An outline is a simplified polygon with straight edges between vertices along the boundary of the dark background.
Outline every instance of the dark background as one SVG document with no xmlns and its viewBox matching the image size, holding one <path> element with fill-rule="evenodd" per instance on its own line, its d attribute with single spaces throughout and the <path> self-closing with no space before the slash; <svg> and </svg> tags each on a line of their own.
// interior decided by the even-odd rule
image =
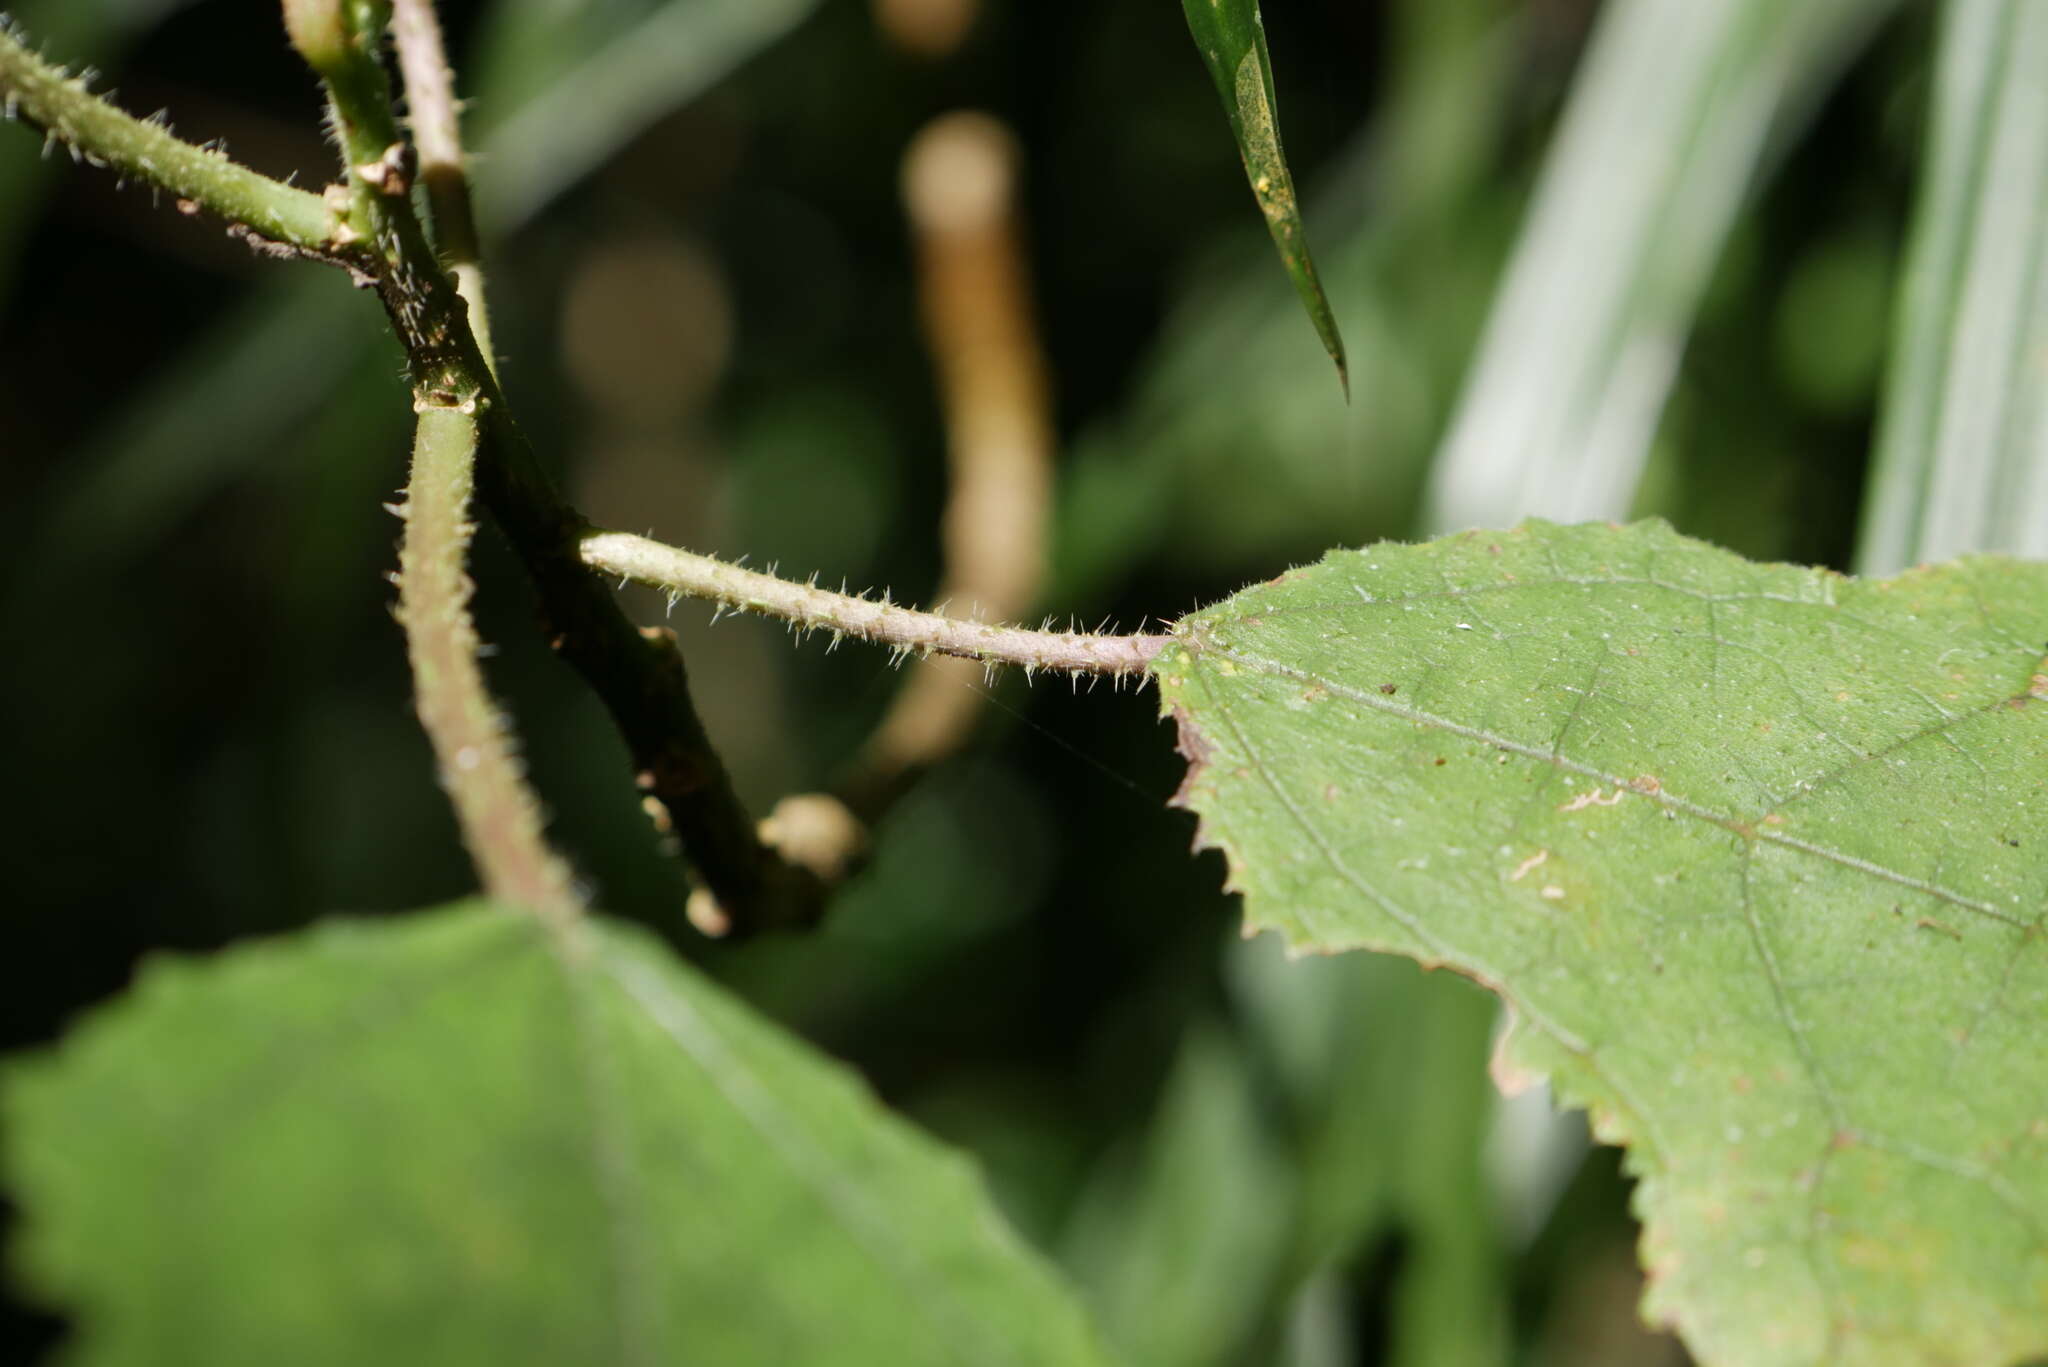
<svg viewBox="0 0 2048 1367">
<path fill-rule="evenodd" d="M 992 0 L 962 49 L 936 62 L 893 49 L 861 0 L 824 0 L 787 38 L 562 170 L 564 186 L 515 227 L 489 221 L 497 334 L 519 416 L 595 521 L 919 601 L 934 588 L 945 454 L 896 181 L 902 146 L 930 116 L 965 105 L 999 114 L 1023 141 L 1032 271 L 1066 450 L 1049 611 L 1130 624 L 1172 616 L 1335 545 L 1414 533 L 1418 489 L 1595 8 L 1589 0 L 1269 4 L 1283 127 L 1341 323 L 1396 346 L 1354 349 L 1360 392 L 1347 410 L 1270 253 L 1213 93 L 1174 4 Z M 383 915 L 457 898 L 474 886 L 415 722 L 389 587 L 409 406 L 376 304 L 321 267 L 272 263 L 6 128 L 0 134 L 0 488 L 8 513 L 0 708 L 8 789 L 0 1046 L 30 1048 L 124 986 L 139 956 L 282 932 L 332 913 Z M 977 1151 L 1018 1224 L 1081 1272 L 1147 1251 L 1104 1242 L 1169 1134 L 1194 1040 L 1215 1040 L 1270 1152 L 1284 1155 L 1325 1112 L 1285 1093 L 1214 856 L 1188 857 L 1192 821 L 1163 807 L 1179 769 L 1149 693 L 998 682 L 977 740 L 908 795 L 878 832 L 877 858 L 814 937 L 730 948 L 704 943 L 682 921 L 685 875 L 656 845 L 599 709 L 538 641 L 525 588 L 490 534 L 479 550 L 480 616 L 557 836 L 609 911 L 649 924 L 940 1133 Z M 1883 322 L 1919 137 L 1924 19 L 1889 27 L 1793 146 L 1723 262 L 1669 415 L 1644 508 L 1747 553 L 1845 565 L 1868 438 Z M 1465 1147 L 1434 1176 L 1403 1164 L 1330 1240 L 1318 1293 L 1338 1306 L 1346 1361 L 1458 1361 L 1450 1319 L 1493 1316 L 1520 1360 L 1647 1362 L 1676 1352 L 1629 1336 L 1632 1233 L 1612 1155 L 1516 1181 L 1487 1156 L 1483 1032 L 1445 1044 L 1430 1022 L 1484 1013 L 1463 985 L 1376 963 L 1357 982 L 1386 1008 L 1352 1043 L 1384 1064 L 1364 1105 L 1389 1132 L 1451 1104 Z M 268 4 L 60 2 L 14 10 L 54 57 L 98 65 L 122 102 L 310 186 L 330 175 L 316 95 Z M 792 645 L 773 625 L 674 610 L 704 714 L 755 808 L 840 775 L 899 680 L 880 652 Z M 445 5 L 474 126 L 487 128 L 648 4 L 571 5 L 552 38 L 535 3 Z M 1490 44 L 1453 157 L 1414 166 L 1399 117 L 1433 26 L 1476 28 Z M 1235 1352 L 1270 1362 L 1306 1311 L 1285 1277 L 1266 1288 Z M 1451 1189 L 1471 1245 L 1443 1252 L 1413 1182 Z M 1450 1259 L 1452 1310 L 1417 1308 L 1414 1290 Z M 519 156 L 482 138 L 485 204 Z M 1816 271 L 1837 325 L 1812 321 Z"/>
</svg>

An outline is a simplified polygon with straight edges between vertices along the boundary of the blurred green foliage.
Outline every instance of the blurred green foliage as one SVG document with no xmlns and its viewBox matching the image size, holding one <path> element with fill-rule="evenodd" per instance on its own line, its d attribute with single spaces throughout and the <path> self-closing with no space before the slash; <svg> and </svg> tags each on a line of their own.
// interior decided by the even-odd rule
<svg viewBox="0 0 2048 1367">
<path fill-rule="evenodd" d="M 95 1365 L 264 1361 L 280 1353 L 304 1364 L 549 1362 L 951 1364 L 966 1360 L 1046 1367 L 1108 1367 L 1100 1332 L 1058 1278 L 989 1211 L 971 1164 L 884 1108 L 854 1078 L 752 1012 L 645 934 L 595 917 L 575 923 L 568 953 L 558 926 L 482 901 L 380 923 L 343 921 L 206 958 L 152 965 L 120 1004 L 68 1036 L 62 1051 L 8 1071 L 9 1173 L 35 1198 L 18 1261 L 86 1317 L 70 1359 Z"/>
<path fill-rule="evenodd" d="M 895 188 L 900 149 L 927 117 L 964 104 L 998 112 L 1023 140 L 1033 272 L 1065 440 L 1050 611 L 1135 623 L 1173 616 L 1334 545 L 1423 533 L 1423 495 L 1591 34 L 1642 1 L 1318 0 L 1269 15 L 1289 153 L 1352 362 L 1348 408 L 1272 254 L 1174 6 L 989 0 L 960 52 L 935 63 L 890 48 L 861 0 L 480 0 L 446 5 L 478 141 L 499 343 L 521 419 L 595 521 L 917 600 L 935 585 L 944 453 Z M 1139 1363 L 1642 1363 L 1681 1358 L 1634 1327 L 1633 1234 L 1612 1160 L 1527 1107 L 1497 1104 L 1481 1074 L 1491 1011 L 1465 984 L 1368 958 L 1280 966 L 1266 944 L 1236 944 L 1215 858 L 1188 859 L 1189 822 L 1162 807 L 1179 774 L 1147 698 L 998 681 L 979 741 L 900 804 L 820 934 L 729 949 L 695 940 L 682 923 L 683 876 L 646 826 L 599 708 L 547 655 L 508 557 L 484 538 L 480 612 L 558 837 L 612 910 L 642 921 L 756 1004 L 867 1073 L 890 1102 L 980 1157 L 1016 1224 L 1095 1287 L 1104 1318 Z M 0 1044 L 33 1044 L 121 986 L 151 948 L 208 948 L 342 911 L 384 913 L 452 898 L 471 884 L 415 722 L 387 588 L 408 410 L 374 305 L 316 267 L 279 267 L 100 178 L 41 161 L 33 137 L 0 128 L 0 430 L 12 522 L 0 695 L 18 804 L 0 855 L 9 895 Z M 1934 23 L 1903 6 L 1796 61 L 1711 242 L 1631 507 L 1752 555 L 1847 564 L 1926 117 Z M 165 0 L 18 0 L 10 9 L 58 57 L 99 64 L 123 99 L 276 174 L 327 175 L 314 92 L 266 12 Z M 876 654 L 793 647 L 759 622 L 720 624 L 686 603 L 673 613 L 712 732 L 756 805 L 841 773 L 899 680 Z M 1163 1325 L 1130 1308 L 1147 1297 L 1176 1308 Z M 58 1326 L 23 1308 L 17 1325 L 47 1338 Z"/>
</svg>

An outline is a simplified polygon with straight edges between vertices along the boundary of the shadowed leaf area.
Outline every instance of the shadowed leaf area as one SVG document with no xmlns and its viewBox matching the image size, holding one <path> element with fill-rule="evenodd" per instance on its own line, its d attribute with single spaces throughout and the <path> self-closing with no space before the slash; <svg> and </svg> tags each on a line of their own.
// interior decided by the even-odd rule
<svg viewBox="0 0 2048 1367">
<path fill-rule="evenodd" d="M 1651 1317 L 1677 1326 L 1703 1361 L 1720 1364 L 2010 1364 L 2048 1349 L 2048 1088 L 2041 1083 L 2048 1012 L 2048 567 L 1983 557 L 1876 582 L 1742 559 L 1649 522 L 1627 528 L 1530 523 L 1514 531 L 1340 552 L 1182 620 L 1154 668 L 1192 764 L 1181 797 L 1228 859 L 1250 923 L 1304 950 L 1386 949 L 1475 977 L 1509 1002 L 1516 1023 L 1495 1068 L 1505 1084 L 1545 1074 L 1637 1171 Z"/>
<path fill-rule="evenodd" d="M 889 1116 L 854 1082 L 634 931 L 586 923 L 557 940 L 531 920 L 474 904 L 379 926 L 343 923 L 203 962 L 160 961 L 123 1003 L 101 1011 L 55 1054 L 11 1068 L 5 1090 L 9 1179 L 29 1212 L 20 1262 L 41 1288 L 83 1314 L 71 1362 L 201 1362 L 1067 1364 L 1104 1362 L 1079 1309 L 997 1218 L 966 1162 Z"/>
</svg>

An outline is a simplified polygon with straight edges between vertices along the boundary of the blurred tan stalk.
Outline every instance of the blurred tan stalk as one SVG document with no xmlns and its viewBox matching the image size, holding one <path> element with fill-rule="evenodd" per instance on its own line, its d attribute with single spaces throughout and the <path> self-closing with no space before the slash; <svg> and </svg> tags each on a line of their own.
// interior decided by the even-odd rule
<svg viewBox="0 0 2048 1367">
<path fill-rule="evenodd" d="M 916 136 L 905 155 L 902 192 L 917 244 L 921 312 L 945 413 L 951 490 L 941 530 L 945 569 L 938 600 L 956 614 L 993 622 L 1021 620 L 1035 606 L 1043 575 L 1054 441 L 1046 366 L 1036 331 L 1016 203 L 1019 156 L 1015 139 L 987 114 L 963 112 L 941 116 Z M 885 788 L 952 751 L 966 738 L 980 709 L 978 663 L 934 656 L 917 664 L 862 756 L 867 780 Z"/>
<path fill-rule="evenodd" d="M 914 138 L 905 153 L 901 185 L 918 257 L 919 304 L 945 416 L 951 488 L 941 527 L 944 569 L 936 608 L 974 620 L 995 623 L 1019 620 L 1034 606 L 1043 579 L 1054 439 L 1046 362 L 1038 339 L 1016 202 L 1020 158 L 1016 140 L 1000 122 L 982 113 L 958 112 L 936 118 Z M 845 876 L 863 856 L 865 829 L 919 773 L 955 750 L 967 738 L 981 708 L 981 662 L 932 654 L 917 662 L 838 795 L 800 794 L 782 800 L 759 829 L 766 844 L 830 884 Z"/>
<path fill-rule="evenodd" d="M 896 45 L 920 57 L 936 59 L 950 55 L 964 40 L 979 16 L 980 0 L 873 0 L 874 19 L 878 28 Z"/>
</svg>

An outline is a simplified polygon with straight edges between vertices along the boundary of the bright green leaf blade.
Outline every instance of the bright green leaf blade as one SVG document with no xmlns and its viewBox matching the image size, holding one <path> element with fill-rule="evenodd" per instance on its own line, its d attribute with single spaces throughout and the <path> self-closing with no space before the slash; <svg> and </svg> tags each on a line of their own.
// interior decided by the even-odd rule
<svg viewBox="0 0 2048 1367">
<path fill-rule="evenodd" d="M 1727 0 L 1620 0 L 1605 7 L 1432 476 L 1426 524 L 1444 529 L 1505 524 L 1530 514 L 1575 519 L 1627 517 L 1702 292 L 1773 133 L 1813 104 L 1859 41 L 1897 0 Z"/>
<path fill-rule="evenodd" d="M 1929 162 L 1917 212 L 1902 318 L 1859 552 L 1860 567 L 1876 574 L 1977 549 L 2048 555 L 2048 393 L 2041 382 L 2041 358 L 2048 353 L 2048 88 L 2039 77 L 2048 66 L 2048 7 L 2022 0 L 1958 0 L 1945 8 L 1934 100 Z"/>
<path fill-rule="evenodd" d="M 1188 25 L 1222 100 L 1250 182 L 1285 267 L 1348 396 L 1349 376 L 1343 341 L 1309 251 L 1298 198 L 1280 139 L 1274 79 L 1257 0 L 1182 0 Z"/>
<path fill-rule="evenodd" d="M 1001 1225 L 966 1163 L 887 1114 L 855 1082 L 634 932 L 589 924 L 561 942 L 530 920 L 474 905 L 381 925 L 341 924 L 201 962 L 158 962 L 129 997 L 97 1014 L 54 1054 L 13 1068 L 5 1093 L 11 1188 L 26 1212 L 20 1268 L 82 1320 L 79 1362 L 356 1363 L 942 1364 L 1103 1362 L 1089 1326 L 1047 1270 Z"/>
<path fill-rule="evenodd" d="M 2040 1043 L 2048 1029 L 2048 566 L 1981 558 L 1880 582 L 1745 561 L 1654 524 L 1562 528 L 1535 522 L 1515 531 L 1340 553 L 1183 620 L 1154 669 L 1193 763 L 1182 797 L 1228 857 L 1251 924 L 1315 949 L 1381 948 L 1457 969 L 1500 992 L 1522 1021 L 1507 1062 L 1551 1077 L 1567 1100 L 1590 1108 L 1598 1134 L 1632 1148 L 1654 1317 L 1677 1325 L 1705 1362 L 1731 1364 L 2006 1363 L 2048 1350 L 2048 1109 Z"/>
</svg>

